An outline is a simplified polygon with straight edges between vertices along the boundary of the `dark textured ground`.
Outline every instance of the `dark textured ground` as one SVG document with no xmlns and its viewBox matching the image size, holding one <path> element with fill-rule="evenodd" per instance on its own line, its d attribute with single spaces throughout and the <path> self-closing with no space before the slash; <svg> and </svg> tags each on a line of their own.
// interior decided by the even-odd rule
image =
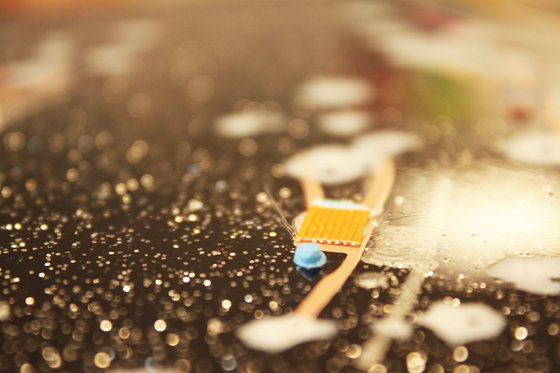
<svg viewBox="0 0 560 373">
<path fill-rule="evenodd" d="M 0 131 L 0 274 L 2 290 L 0 297 L 0 371 L 29 373 L 34 371 L 97 372 L 113 357 L 109 367 L 176 366 L 186 371 L 309 372 L 353 371 L 352 362 L 369 333 L 368 322 L 385 313 L 407 271 L 385 270 L 393 275 L 390 289 L 377 293 L 358 288 L 350 281 L 321 316 L 338 320 L 342 330 L 332 342 L 311 343 L 274 356 L 248 350 L 233 335 L 238 326 L 256 317 L 283 314 L 293 309 L 313 285 L 292 268 L 292 242 L 263 193 L 267 185 L 289 219 L 304 208 L 299 184 L 283 175 L 280 162 L 296 150 L 329 139 L 312 129 L 304 138 L 286 133 L 257 138 L 255 155 L 245 156 L 239 152 L 239 141 L 216 138 L 210 130 L 213 117 L 231 110 L 239 100 L 269 101 L 296 118 L 291 106 L 294 89 L 309 73 L 354 72 L 380 84 L 390 84 L 390 76 L 405 79 L 358 52 L 339 30 L 333 14 L 321 5 L 271 4 L 233 4 L 228 2 L 162 10 L 110 10 L 43 20 L 11 18 L 0 22 L 0 62 L 22 56 L 45 31 L 59 29 L 70 32 L 81 50 L 103 38 L 102 31 L 113 21 L 127 17 L 148 17 L 163 23 L 163 38 L 130 77 L 106 79 L 85 76 L 77 62 L 72 92 L 63 100 Z M 426 308 L 429 301 L 446 297 L 485 301 L 497 308 L 510 307 L 509 325 L 496 341 L 469 344 L 469 358 L 463 364 L 476 366 L 484 372 L 559 371 L 560 345 L 550 326 L 560 323 L 560 301 L 508 290 L 499 293 L 493 287 L 466 292 L 467 284 L 446 284 L 433 277 L 426 283 L 419 308 Z M 427 330 L 417 329 L 411 341 L 394 344 L 385 364 L 390 372 L 406 371 L 406 355 L 413 351 L 425 353 L 432 371 L 459 369 L 450 349 Z M 213 94 L 204 102 L 193 100 L 186 87 L 201 74 L 213 81 Z M 350 197 L 360 189 L 354 184 L 330 189 L 331 195 Z M 519 324 L 528 328 L 530 337 L 519 343 L 512 334 Z M 134 112 L 132 101 L 139 96 L 150 103 L 148 111 Z M 382 114 L 388 107 L 382 100 L 371 105 Z M 338 258 L 332 257 L 325 271 L 335 268 Z M 369 268 L 361 264 L 356 274 Z"/>
</svg>

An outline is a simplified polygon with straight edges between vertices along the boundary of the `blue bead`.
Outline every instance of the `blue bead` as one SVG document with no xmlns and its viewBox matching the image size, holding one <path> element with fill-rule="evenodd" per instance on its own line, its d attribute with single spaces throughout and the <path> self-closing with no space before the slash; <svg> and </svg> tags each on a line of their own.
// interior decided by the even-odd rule
<svg viewBox="0 0 560 373">
<path fill-rule="evenodd" d="M 326 255 L 322 251 L 319 244 L 313 243 L 307 243 L 297 246 L 294 256 L 294 263 L 299 266 L 307 269 L 312 268 L 319 268 L 323 266 L 326 262 Z"/>
</svg>

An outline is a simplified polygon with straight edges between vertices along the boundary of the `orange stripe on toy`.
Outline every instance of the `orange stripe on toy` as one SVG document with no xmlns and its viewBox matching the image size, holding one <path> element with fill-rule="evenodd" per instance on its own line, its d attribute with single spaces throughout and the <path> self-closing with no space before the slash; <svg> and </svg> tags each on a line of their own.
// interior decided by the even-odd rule
<svg viewBox="0 0 560 373">
<path fill-rule="evenodd" d="M 305 218 L 295 238 L 295 242 L 312 242 L 324 244 L 342 245 L 346 246 L 359 247 L 363 240 L 363 234 L 370 217 L 370 211 L 366 209 L 343 209 L 318 206 L 314 205 L 309 208 Z"/>
</svg>

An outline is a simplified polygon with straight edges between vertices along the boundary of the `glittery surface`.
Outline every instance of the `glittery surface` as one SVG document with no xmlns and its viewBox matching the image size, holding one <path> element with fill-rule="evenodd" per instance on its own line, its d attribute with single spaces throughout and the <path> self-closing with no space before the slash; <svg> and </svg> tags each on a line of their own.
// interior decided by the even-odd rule
<svg viewBox="0 0 560 373">
<path fill-rule="evenodd" d="M 314 3 L 274 2 L 194 2 L 186 6 L 98 9 L 42 19 L 15 16 L 0 23 L 0 81 L 15 61 L 31 61 L 48 35 L 64 35 L 72 47 L 64 74 L 71 73 L 72 80 L 45 103 L 40 92 L 22 106 L 3 107 L 0 126 L 0 372 L 90 372 L 138 370 L 174 372 L 354 372 L 373 321 L 390 313 L 409 270 L 362 264 L 320 316 L 336 321 L 340 331 L 332 341 L 307 343 L 274 356 L 245 347 L 234 335 L 239 326 L 252 320 L 292 312 L 314 285 L 293 268 L 293 237 L 284 225 L 305 209 L 299 182 L 285 175 L 284 161 L 290 156 L 314 145 L 339 141 L 314 125 L 316 117 L 292 104 L 299 86 L 312 75 L 337 74 L 357 76 L 376 87 L 377 96 L 359 109 L 374 114 L 379 127 L 414 129 L 439 151 L 400 159 L 401 164 L 428 165 L 424 158 L 466 161 L 473 155 L 456 144 L 448 111 L 431 122 L 420 116 L 411 121 L 406 97 L 414 96 L 416 88 L 437 85 L 434 95 L 446 94 L 452 104 L 455 87 L 441 80 L 426 82 L 388 65 L 385 61 L 358 48 L 339 23 L 339 10 Z M 371 367 L 372 372 L 430 371 L 555 372 L 560 365 L 560 299 L 516 290 L 501 282 L 445 277 L 432 273 L 425 278 L 411 320 L 437 300 L 453 306 L 472 301 L 488 304 L 507 318 L 507 327 L 496 339 L 451 348 L 427 328 L 416 327 L 409 340 L 394 342 L 384 361 Z M 215 119 L 235 111 L 283 114 L 284 123 L 271 132 L 255 131 L 243 139 L 223 137 L 214 128 Z M 329 198 L 360 200 L 362 187 L 358 181 L 326 188 Z M 378 286 L 360 286 L 360 274 L 374 272 L 383 278 Z M 322 276 L 338 266 L 343 256 L 329 253 Z M 158 34 L 153 41 L 137 44 L 132 35 Z M 107 65 L 115 54 L 121 57 L 119 66 Z M 95 57 L 95 65 L 83 62 Z"/>
</svg>

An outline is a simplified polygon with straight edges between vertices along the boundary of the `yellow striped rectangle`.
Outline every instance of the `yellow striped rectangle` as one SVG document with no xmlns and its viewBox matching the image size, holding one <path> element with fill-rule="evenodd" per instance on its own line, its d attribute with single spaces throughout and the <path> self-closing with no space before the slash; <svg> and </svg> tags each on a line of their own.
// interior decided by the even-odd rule
<svg viewBox="0 0 560 373">
<path fill-rule="evenodd" d="M 341 209 L 312 206 L 308 210 L 305 218 L 295 238 L 295 242 L 311 242 L 358 247 L 362 244 L 363 234 L 370 217 L 370 211 L 357 209 Z"/>
</svg>

